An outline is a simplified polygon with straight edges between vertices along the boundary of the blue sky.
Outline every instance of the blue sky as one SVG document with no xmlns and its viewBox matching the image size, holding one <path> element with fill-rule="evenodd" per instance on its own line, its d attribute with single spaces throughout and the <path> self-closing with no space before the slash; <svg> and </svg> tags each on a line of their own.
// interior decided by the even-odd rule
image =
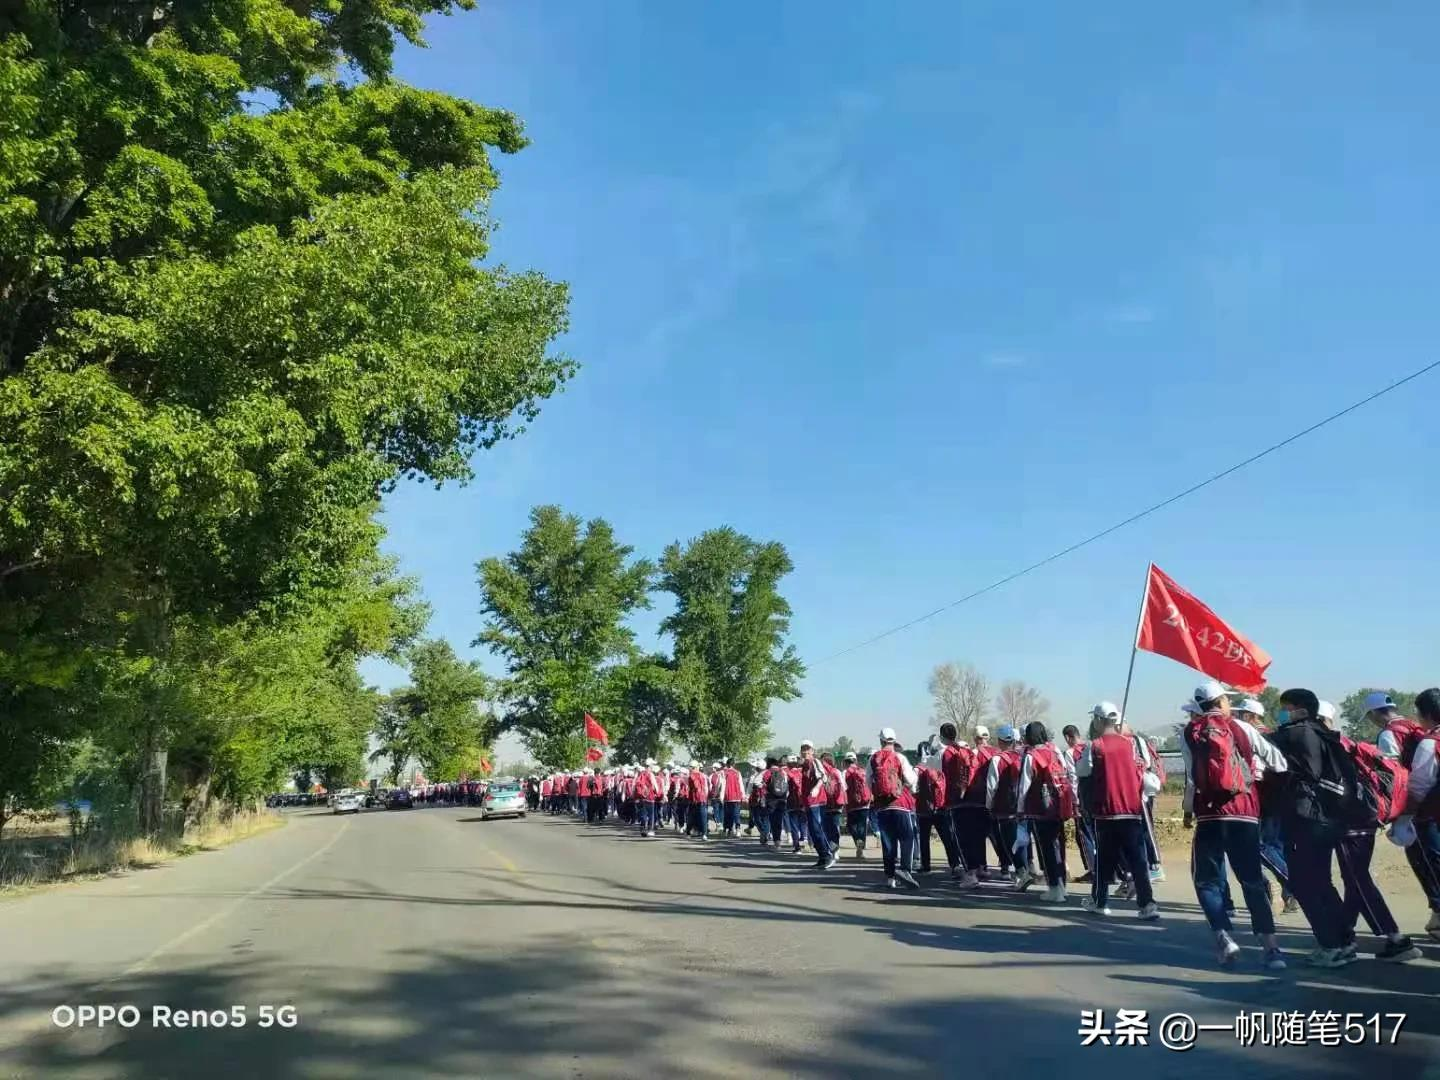
<svg viewBox="0 0 1440 1080">
<path fill-rule="evenodd" d="M 477 458 L 478 479 L 466 488 L 405 487 L 387 501 L 388 542 L 436 609 L 431 630 L 466 648 L 481 624 L 474 562 L 513 548 L 534 504 L 610 519 L 621 538 L 647 554 L 720 523 L 786 543 L 798 568 L 787 584 L 796 647 L 812 665 L 801 700 L 776 707 L 777 741 L 848 734 L 866 743 L 883 722 L 914 742 L 928 729 L 927 671 L 948 658 L 1039 685 L 1062 723 L 1121 693 L 1145 564 L 1152 559 L 1273 654 L 1272 679 L 1337 698 L 1362 683 L 1418 688 L 1440 681 L 1434 650 L 1437 373 L 1171 508 L 1003 589 L 838 661 L 814 661 L 957 597 L 1163 498 L 1437 357 L 1440 152 L 1432 127 L 1440 83 L 1432 58 L 1440 11 L 1423 5 L 1210 4 L 1187 21 L 1162 5 L 697 4 L 501 4 L 431 23 L 429 50 L 401 50 L 399 77 L 518 112 L 534 144 L 501 165 L 496 258 L 570 282 L 574 325 L 562 347 L 584 367 L 521 439 Z M 1170 720 L 1197 677 L 1167 659 L 1141 655 L 1130 713 L 1143 728 Z M 655 644 L 653 612 L 636 621 L 643 645 Z"/>
</svg>

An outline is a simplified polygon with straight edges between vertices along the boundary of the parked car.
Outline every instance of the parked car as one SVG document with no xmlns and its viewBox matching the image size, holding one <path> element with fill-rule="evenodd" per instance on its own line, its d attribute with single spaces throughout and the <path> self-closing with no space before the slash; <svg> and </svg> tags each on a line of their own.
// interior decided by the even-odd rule
<svg viewBox="0 0 1440 1080">
<path fill-rule="evenodd" d="M 510 816 L 525 817 L 527 808 L 524 793 L 520 784 L 515 781 L 497 781 L 490 784 L 484 796 L 481 806 L 483 819 L 487 820 L 493 817 Z"/>
<path fill-rule="evenodd" d="M 408 789 L 400 788 L 389 792 L 386 798 L 385 807 L 390 810 L 403 809 L 413 809 L 414 803 L 411 793 Z"/>
<path fill-rule="evenodd" d="M 332 796 L 332 812 L 336 814 L 345 813 L 359 813 L 362 808 L 362 800 L 360 795 L 353 791 L 343 791 Z"/>
</svg>

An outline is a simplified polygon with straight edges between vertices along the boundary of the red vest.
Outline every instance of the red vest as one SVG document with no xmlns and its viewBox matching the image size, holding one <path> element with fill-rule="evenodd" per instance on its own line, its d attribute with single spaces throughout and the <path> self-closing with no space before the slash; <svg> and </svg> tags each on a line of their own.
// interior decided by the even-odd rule
<svg viewBox="0 0 1440 1080">
<path fill-rule="evenodd" d="M 742 778 L 738 770 L 733 767 L 728 767 L 722 771 L 723 781 L 723 801 L 740 803 L 744 799 Z"/>
<path fill-rule="evenodd" d="M 866 771 L 857 764 L 848 767 L 845 771 L 846 808 L 850 810 L 856 810 L 868 808 L 872 798 Z"/>
<path fill-rule="evenodd" d="M 694 770 L 690 773 L 689 782 L 689 797 L 692 802 L 706 802 L 708 794 L 708 781 L 706 776 L 701 770 Z"/>
<path fill-rule="evenodd" d="M 972 772 L 973 779 L 963 797 L 963 804 L 984 808 L 986 803 L 987 789 L 986 779 L 990 762 L 999 752 L 997 748 L 986 745 L 974 748 L 974 764 Z"/>
<path fill-rule="evenodd" d="M 824 807 L 829 801 L 825 783 L 826 775 L 823 764 L 817 756 L 801 767 L 802 781 L 802 794 L 807 807 Z"/>
<path fill-rule="evenodd" d="M 788 804 L 789 809 L 798 811 L 805 807 L 805 801 L 802 772 L 800 766 L 786 767 L 790 785 Z"/>
<path fill-rule="evenodd" d="M 1069 748 L 1073 763 L 1078 763 L 1083 753 L 1086 743 L 1082 741 L 1077 741 L 1075 745 Z"/>
<path fill-rule="evenodd" d="M 993 799 L 991 803 L 991 814 L 997 819 L 1011 819 L 1018 816 L 1019 808 L 1018 803 L 1021 757 L 1020 751 L 1013 749 L 1001 751 L 992 759 L 997 772 L 997 781 Z"/>
<path fill-rule="evenodd" d="M 1142 782 L 1143 766 L 1136 756 L 1137 751 L 1131 738 L 1112 731 L 1089 743 L 1092 766 L 1090 792 L 1094 819 L 1139 818 L 1142 814 Z"/>
</svg>

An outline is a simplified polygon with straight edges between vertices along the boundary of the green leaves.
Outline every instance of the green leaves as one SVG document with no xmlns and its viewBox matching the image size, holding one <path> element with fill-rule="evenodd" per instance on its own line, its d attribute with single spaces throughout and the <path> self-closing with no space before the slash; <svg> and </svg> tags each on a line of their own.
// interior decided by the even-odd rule
<svg viewBox="0 0 1440 1080">
<path fill-rule="evenodd" d="M 477 639 L 505 659 L 508 671 L 499 691 L 506 708 L 502 726 L 519 730 L 538 761 L 554 765 L 577 765 L 585 748 L 579 732 L 582 713 L 590 710 L 606 724 L 618 759 L 660 757 L 675 739 L 707 758 L 750 753 L 768 740 L 769 702 L 796 697 L 803 666 L 787 643 L 790 609 L 777 584 L 793 567 L 782 544 L 757 542 L 728 528 L 711 530 L 685 547 L 673 543 L 663 554 L 658 579 L 654 566 L 614 540 L 609 524 L 598 518 L 585 525 L 551 505 L 535 508 L 520 549 L 503 559 L 487 559 L 478 566 L 488 625 Z M 674 656 L 639 655 L 625 620 L 636 609 L 649 607 L 652 587 L 673 595 L 676 609 L 660 625 L 674 640 Z"/>
<path fill-rule="evenodd" d="M 473 452 L 519 432 L 575 368 L 548 349 L 567 324 L 568 291 L 540 275 L 488 266 L 488 198 L 499 181 L 488 155 L 523 148 L 522 126 L 511 114 L 388 80 L 395 35 L 418 42 L 424 18 L 471 5 L 450 0 L 211 0 L 151 5 L 31 1 L 0 16 L 0 674 L 0 706 L 26 709 L 31 779 L 82 734 L 124 755 L 170 749 L 181 770 L 238 795 L 296 765 L 352 779 L 379 703 L 353 670 L 361 655 L 397 655 L 419 635 L 425 614 L 378 556 L 374 513 L 383 492 L 402 479 L 466 480 Z M 0 795 L 40 789 L 15 772 L 0 779 Z"/>
<path fill-rule="evenodd" d="M 486 645 L 505 660 L 508 673 L 499 690 L 506 707 L 501 726 L 520 731 L 532 753 L 541 761 L 579 765 L 585 747 L 579 732 L 584 711 L 611 717 L 601 702 L 617 700 L 619 683 L 608 680 L 606 665 L 631 658 L 634 652 L 633 633 L 623 622 L 632 611 L 647 607 L 654 568 L 646 559 L 630 559 L 634 549 L 617 543 L 610 525 L 601 518 L 586 523 L 552 505 L 534 508 L 520 548 L 503 559 L 489 558 L 478 565 L 484 611 L 490 621 L 474 643 Z"/>
<path fill-rule="evenodd" d="M 804 668 L 793 648 L 785 643 L 791 609 L 778 590 L 779 580 L 794 568 L 783 544 L 755 541 L 726 526 L 706 532 L 685 547 L 672 543 L 662 556 L 659 588 L 674 595 L 676 611 L 662 622 L 662 630 L 673 635 L 680 737 L 703 757 L 749 754 L 769 741 L 769 701 L 794 699 Z"/>
</svg>

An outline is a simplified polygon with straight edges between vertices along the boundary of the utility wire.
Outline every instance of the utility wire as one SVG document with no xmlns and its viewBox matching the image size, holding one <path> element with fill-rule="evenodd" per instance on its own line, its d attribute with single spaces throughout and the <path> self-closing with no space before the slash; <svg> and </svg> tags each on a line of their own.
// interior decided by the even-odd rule
<svg viewBox="0 0 1440 1080">
<path fill-rule="evenodd" d="M 860 650 L 995 590 L 1075 552 L 1177 502 L 1274 453 L 1440 367 L 1440 360 L 1436 360 L 1282 440 L 1177 493 L 1069 546 L 949 603 L 851 646 L 823 657 L 813 663 L 822 664 Z"/>
</svg>

